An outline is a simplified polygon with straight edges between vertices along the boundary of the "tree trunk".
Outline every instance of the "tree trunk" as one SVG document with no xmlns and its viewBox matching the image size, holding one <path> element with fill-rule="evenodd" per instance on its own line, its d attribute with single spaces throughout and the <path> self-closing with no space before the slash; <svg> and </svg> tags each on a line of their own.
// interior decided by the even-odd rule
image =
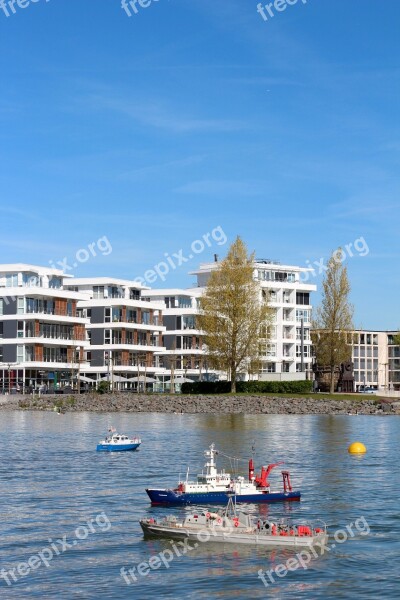
<svg viewBox="0 0 400 600">
<path fill-rule="evenodd" d="M 331 367 L 330 380 L 330 393 L 333 394 L 335 390 L 335 383 L 334 378 L 335 366 Z"/>
<path fill-rule="evenodd" d="M 231 373 L 231 393 L 236 393 L 236 370 L 233 368 L 230 369 Z"/>
</svg>

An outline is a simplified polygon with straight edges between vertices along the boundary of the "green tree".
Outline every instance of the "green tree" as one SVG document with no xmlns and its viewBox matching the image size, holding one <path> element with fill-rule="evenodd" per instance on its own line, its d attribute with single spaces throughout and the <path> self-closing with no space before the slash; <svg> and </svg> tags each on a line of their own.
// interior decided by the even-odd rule
<svg viewBox="0 0 400 600">
<path fill-rule="evenodd" d="M 215 369 L 226 371 L 231 383 L 231 392 L 236 393 L 236 379 L 238 373 L 253 370 L 259 361 L 262 341 L 266 342 L 267 330 L 271 313 L 267 303 L 262 301 L 259 284 L 254 280 L 254 254 L 248 255 L 247 247 L 239 236 L 231 246 L 226 257 L 210 275 L 205 291 L 200 301 L 200 312 L 197 318 L 198 327 L 204 332 L 204 341 L 207 347 L 206 352 L 209 364 Z"/>
<path fill-rule="evenodd" d="M 397 332 L 397 333 L 392 336 L 393 344 L 394 345 L 399 345 L 400 347 L 400 331 Z"/>
<path fill-rule="evenodd" d="M 341 247 L 332 254 L 328 262 L 323 282 L 322 304 L 316 309 L 313 321 L 312 339 L 317 362 L 321 366 L 329 367 L 330 373 L 330 392 L 334 393 L 334 377 L 335 367 L 351 359 L 351 346 L 348 339 L 349 332 L 353 330 L 352 320 L 354 309 L 349 301 L 350 287 L 347 271 L 347 267 L 343 265 L 343 252 Z"/>
</svg>

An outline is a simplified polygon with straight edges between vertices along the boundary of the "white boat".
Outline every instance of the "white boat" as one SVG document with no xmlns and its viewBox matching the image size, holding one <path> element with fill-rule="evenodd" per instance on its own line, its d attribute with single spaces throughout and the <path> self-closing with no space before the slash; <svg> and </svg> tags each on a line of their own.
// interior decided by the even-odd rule
<svg viewBox="0 0 400 600">
<path fill-rule="evenodd" d="M 183 520 L 179 520 L 174 516 L 165 517 L 159 520 L 152 518 L 141 519 L 140 524 L 145 536 L 159 537 L 177 539 L 190 539 L 199 542 L 216 542 L 240 544 L 269 546 L 308 547 L 318 544 L 325 545 L 328 540 L 327 525 L 319 521 L 313 524 L 303 522 L 295 524 L 288 519 L 273 521 L 257 518 L 243 511 L 237 512 L 231 497 L 228 504 L 224 510 L 217 512 L 206 511 L 193 513 Z"/>
</svg>

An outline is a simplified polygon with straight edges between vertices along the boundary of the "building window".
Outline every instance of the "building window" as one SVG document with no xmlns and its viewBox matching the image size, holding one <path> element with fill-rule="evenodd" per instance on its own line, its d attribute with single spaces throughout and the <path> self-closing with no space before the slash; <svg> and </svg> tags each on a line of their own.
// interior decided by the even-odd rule
<svg viewBox="0 0 400 600">
<path fill-rule="evenodd" d="M 149 325 L 150 323 L 150 313 L 147 311 L 142 311 L 142 324 Z"/>
<path fill-rule="evenodd" d="M 122 309 L 118 308 L 113 308 L 112 311 L 112 321 L 115 322 L 122 322 Z"/>
<path fill-rule="evenodd" d="M 23 297 L 18 297 L 17 300 L 17 313 L 20 314 L 24 314 L 25 310 L 25 301 Z M 27 303 L 27 312 L 34 312 L 33 310 L 29 310 L 29 306 L 28 302 L 31 301 L 33 302 L 33 299 L 28 298 L 26 299 Z"/>
<path fill-rule="evenodd" d="M 104 343 L 106 344 L 110 344 L 111 338 L 111 330 L 109 329 L 105 329 L 104 334 Z"/>
<path fill-rule="evenodd" d="M 195 317 L 193 316 L 183 316 L 182 321 L 182 328 L 185 329 L 195 329 L 196 325 L 195 324 Z"/>
<path fill-rule="evenodd" d="M 62 281 L 61 277 L 56 277 L 54 276 L 50 278 L 49 283 L 49 288 L 56 289 L 60 289 L 62 286 Z"/>
<path fill-rule="evenodd" d="M 290 321 L 291 319 L 291 310 L 289 309 L 284 309 L 283 312 L 283 320 L 286 321 Z"/>
<path fill-rule="evenodd" d="M 22 363 L 24 360 L 24 346 L 20 345 L 18 345 L 17 348 L 17 363 Z"/>
<path fill-rule="evenodd" d="M 104 286 L 93 286 L 93 298 L 96 299 L 103 299 L 104 297 Z"/>
<path fill-rule="evenodd" d="M 276 355 L 276 344 L 267 344 L 266 353 L 267 356 L 270 357 L 275 357 Z"/>
<path fill-rule="evenodd" d="M 182 348 L 185 350 L 190 350 L 192 347 L 192 339 L 191 337 L 183 336 L 182 341 L 183 343 Z"/>
<path fill-rule="evenodd" d="M 191 298 L 182 296 L 179 296 L 178 300 L 179 304 L 179 308 L 191 308 L 192 306 Z"/>
<path fill-rule="evenodd" d="M 263 373 L 275 373 L 276 371 L 276 363 L 268 362 L 264 362 L 263 364 L 262 362 L 261 371 Z"/>
<path fill-rule="evenodd" d="M 310 303 L 310 296 L 309 292 L 296 292 L 296 304 L 299 305 L 309 305 Z"/>
<path fill-rule="evenodd" d="M 0 326 L 0 338 L 3 338 L 3 324 L 1 321 Z"/>
<path fill-rule="evenodd" d="M 307 358 L 311 355 L 310 354 L 311 347 L 307 345 L 303 348 L 304 351 L 302 356 Z M 301 358 L 301 345 L 296 345 L 296 356 L 297 358 Z"/>
<path fill-rule="evenodd" d="M 304 340 L 310 340 L 310 329 L 306 328 L 304 328 Z M 301 340 L 301 328 L 296 328 L 296 338 L 297 340 Z"/>
<path fill-rule="evenodd" d="M 26 346 L 25 349 L 25 360 L 26 362 L 35 360 L 34 359 L 34 347 L 32 346 Z"/>
<path fill-rule="evenodd" d="M 138 332 L 138 344 L 141 345 L 147 345 L 147 336 L 146 332 Z"/>
<path fill-rule="evenodd" d="M 164 299 L 166 307 L 167 308 L 175 308 L 175 297 L 165 297 Z"/>
<path fill-rule="evenodd" d="M 298 309 L 297 311 L 296 309 L 296 321 L 300 321 L 302 320 L 307 323 L 310 322 L 311 318 L 311 311 Z"/>
<path fill-rule="evenodd" d="M 117 330 L 113 330 L 112 333 L 112 344 L 121 344 L 122 342 L 122 332 Z"/>
<path fill-rule="evenodd" d="M 117 299 L 124 298 L 124 289 L 120 287 L 114 286 L 109 286 L 108 289 L 108 297 L 110 298 Z"/>
<path fill-rule="evenodd" d="M 129 294 L 130 301 L 131 300 L 139 300 L 140 298 L 140 291 L 136 289 L 132 289 L 131 287 Z"/>
<path fill-rule="evenodd" d="M 104 309 L 104 322 L 108 323 L 111 322 L 111 308 L 108 307 Z"/>
<path fill-rule="evenodd" d="M 137 323 L 137 311 L 135 310 L 128 309 L 127 312 L 127 322 L 130 323 Z"/>
<path fill-rule="evenodd" d="M 18 274 L 7 274 L 6 277 L 6 287 L 17 287 L 18 285 Z"/>
<path fill-rule="evenodd" d="M 4 309 L 4 301 L 1 297 L 0 302 L 0 315 L 1 315 L 5 314 L 3 313 Z"/>
</svg>

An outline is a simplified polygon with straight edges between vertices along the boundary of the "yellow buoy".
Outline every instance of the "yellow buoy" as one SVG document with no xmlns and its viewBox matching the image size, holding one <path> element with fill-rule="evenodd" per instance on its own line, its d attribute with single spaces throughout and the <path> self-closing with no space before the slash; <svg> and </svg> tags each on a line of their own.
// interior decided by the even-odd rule
<svg viewBox="0 0 400 600">
<path fill-rule="evenodd" d="M 367 452 L 367 448 L 366 447 L 363 443 L 359 442 L 354 442 L 349 446 L 348 451 L 351 454 L 363 454 Z"/>
</svg>

